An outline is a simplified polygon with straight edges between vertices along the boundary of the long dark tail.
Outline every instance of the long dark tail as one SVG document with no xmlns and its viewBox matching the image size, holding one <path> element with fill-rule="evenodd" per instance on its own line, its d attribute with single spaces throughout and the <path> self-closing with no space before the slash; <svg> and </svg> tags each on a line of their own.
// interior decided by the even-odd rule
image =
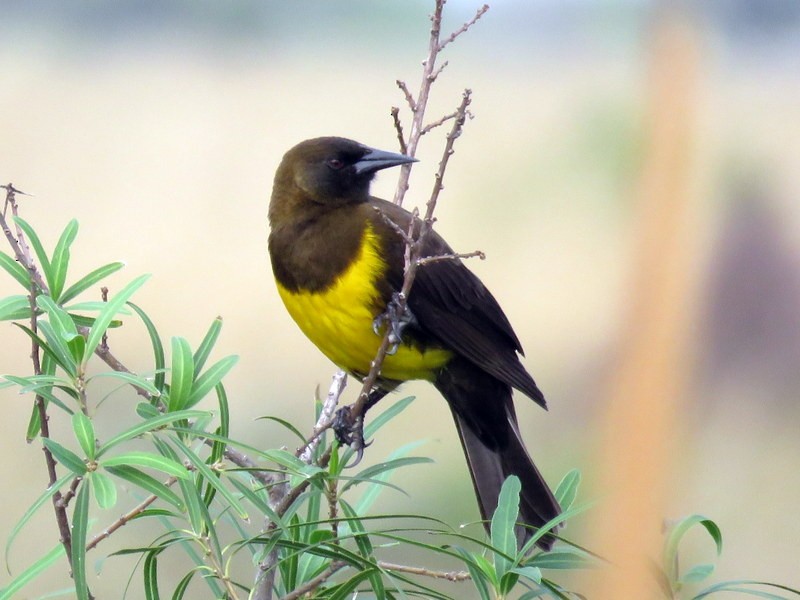
<svg viewBox="0 0 800 600">
<path fill-rule="evenodd" d="M 469 468 L 482 517 L 488 523 L 496 509 L 501 486 L 508 476 L 515 475 L 521 480 L 520 522 L 538 529 L 562 512 L 554 496 L 530 457 L 520 436 L 511 398 L 511 388 L 488 374 L 471 367 L 469 375 L 456 365 L 455 369 L 448 368 L 440 374 L 435 383 L 450 405 Z M 551 549 L 555 539 L 547 534 L 536 543 L 545 550 Z M 517 532 L 520 545 L 529 539 L 533 531 L 520 527 Z"/>
</svg>

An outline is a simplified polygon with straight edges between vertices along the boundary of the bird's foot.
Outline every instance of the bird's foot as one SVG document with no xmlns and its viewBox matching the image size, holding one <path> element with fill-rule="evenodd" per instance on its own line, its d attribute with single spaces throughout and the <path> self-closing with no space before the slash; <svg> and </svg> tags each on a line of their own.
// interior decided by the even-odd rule
<svg viewBox="0 0 800 600">
<path fill-rule="evenodd" d="M 336 411 L 332 425 L 337 441 L 342 445 L 348 445 L 355 453 L 355 459 L 353 463 L 347 466 L 352 468 L 358 465 L 362 461 L 364 450 L 370 443 L 365 443 L 363 427 L 363 416 L 353 416 L 352 406 L 344 406 Z"/>
<path fill-rule="evenodd" d="M 377 316 L 373 321 L 373 330 L 377 335 L 381 335 L 381 328 L 385 323 L 389 328 L 389 340 L 390 346 L 386 353 L 390 355 L 395 354 L 402 340 L 402 333 L 408 325 L 415 323 L 415 318 L 407 308 L 404 311 L 401 307 L 399 293 L 393 293 L 392 299 L 388 304 L 385 312 Z"/>
</svg>

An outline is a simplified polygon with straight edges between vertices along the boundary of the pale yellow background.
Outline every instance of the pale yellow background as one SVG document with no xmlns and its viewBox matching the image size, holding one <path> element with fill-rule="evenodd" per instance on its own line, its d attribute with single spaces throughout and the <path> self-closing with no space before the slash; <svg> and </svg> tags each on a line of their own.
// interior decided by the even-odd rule
<svg viewBox="0 0 800 600">
<path fill-rule="evenodd" d="M 134 300 L 151 314 L 165 339 L 180 334 L 196 346 L 215 315 L 225 320 L 215 357 L 236 353 L 242 360 L 226 380 L 233 413 L 232 435 L 265 447 L 294 443 L 280 429 L 256 417 L 275 414 L 309 430 L 315 386 L 327 387 L 333 368 L 289 320 L 274 289 L 266 249 L 266 211 L 273 173 L 285 149 L 310 136 L 343 135 L 383 149 L 397 148 L 388 109 L 404 102 L 393 81 L 401 77 L 416 91 L 426 44 L 427 3 L 353 3 L 342 9 L 320 3 L 176 4 L 150 15 L 142 5 L 12 10 L 0 42 L 0 179 L 36 196 L 21 199 L 22 212 L 50 248 L 71 217 L 82 225 L 73 253 L 73 277 L 112 260 L 126 260 L 127 268 L 110 280 L 111 293 L 142 272 L 154 275 Z M 553 486 L 573 466 L 591 478 L 598 416 L 621 323 L 635 235 L 631 218 L 640 152 L 652 15 L 645 6 L 581 3 L 538 11 L 523 3 L 497 2 L 477 27 L 445 52 L 451 63 L 434 89 L 432 119 L 456 107 L 462 87 L 474 89 L 473 112 L 447 174 L 438 212 L 438 229 L 459 251 L 485 250 L 489 260 L 470 263 L 502 303 L 527 352 L 526 363 L 551 403 L 547 414 L 520 398 L 520 419 L 533 456 Z M 708 15 L 699 16 L 700 74 L 694 154 L 698 212 L 697 267 L 702 274 L 692 371 L 669 505 L 671 519 L 699 511 L 720 523 L 726 542 L 718 575 L 800 584 L 798 377 L 786 369 L 765 373 L 763 362 L 776 344 L 746 324 L 771 320 L 774 295 L 798 301 L 783 330 L 798 336 L 800 89 L 797 49 L 735 36 Z M 409 495 L 386 491 L 378 509 L 389 512 L 425 511 L 455 522 L 477 519 L 471 486 L 446 406 L 430 385 L 408 385 L 419 399 L 370 446 L 368 460 L 379 460 L 403 442 L 427 440 L 420 450 L 437 462 L 410 469 L 395 480 Z M 764 312 L 743 311 L 741 341 L 753 364 L 712 370 L 710 322 L 727 304 L 711 293 L 733 211 L 752 182 L 759 183 L 754 200 L 772 219 L 760 245 L 777 243 L 783 263 L 766 262 L 784 288 L 762 290 Z M 32 398 L 3 390 L 0 541 L 47 484 L 39 445 L 23 442 Z M 15 544 L 9 562 L 16 574 L 58 541 L 50 507 L 45 506 Z M 110 338 L 112 349 L 132 370 L 145 371 L 151 367 L 145 330 L 133 318 Z M 29 373 L 27 338 L 9 323 L 0 323 L 0 373 Z M 408 201 L 424 204 L 441 146 L 441 131 L 424 138 Z M 90 584 L 99 598 L 118 598 L 133 561 L 112 557 Z M 111 396 L 97 411 L 99 431 L 117 431 L 135 396 L 127 390 Z M 65 586 L 65 566 L 58 563 L 26 597 Z M 452 30 L 472 14 L 471 3 L 452 2 L 444 29 Z M 147 544 L 155 534 L 133 524 L 120 534 L 132 543 Z M 135 501 L 121 493 L 120 506 L 98 517 L 96 532 Z M 392 195 L 395 173 L 382 172 L 374 189 L 378 195 Z M 90 555 L 92 562 L 120 546 L 113 538 Z M 67 422 L 54 414 L 53 435 L 68 436 Z M 21 293 L 9 277 L 1 277 L 0 294 Z M 743 258 L 736 278 L 759 280 Z M 584 488 L 582 498 L 603 501 L 604 490 Z M 583 517 L 565 532 L 581 543 Z M 711 546 L 699 546 L 697 560 L 711 560 Z M 236 571 L 248 582 L 251 568 L 243 563 Z M 800 362 L 800 354 L 782 353 L 787 364 Z"/>
</svg>

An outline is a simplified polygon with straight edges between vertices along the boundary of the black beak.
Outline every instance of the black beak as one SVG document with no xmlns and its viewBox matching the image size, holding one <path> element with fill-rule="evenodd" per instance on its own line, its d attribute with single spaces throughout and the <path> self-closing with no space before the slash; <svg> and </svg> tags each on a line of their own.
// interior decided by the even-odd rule
<svg viewBox="0 0 800 600">
<path fill-rule="evenodd" d="M 354 164 L 355 170 L 358 175 L 373 173 L 379 170 L 413 162 L 417 162 L 417 159 L 402 154 L 390 152 L 369 148 L 367 153 L 359 161 Z"/>
</svg>

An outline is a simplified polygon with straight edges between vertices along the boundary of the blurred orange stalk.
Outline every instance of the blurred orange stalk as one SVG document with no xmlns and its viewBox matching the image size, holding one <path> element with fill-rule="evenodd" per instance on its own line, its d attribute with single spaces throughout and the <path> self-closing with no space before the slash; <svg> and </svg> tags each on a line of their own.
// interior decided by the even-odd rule
<svg viewBox="0 0 800 600">
<path fill-rule="evenodd" d="M 621 336 L 617 368 L 612 375 L 604 416 L 602 446 L 599 465 L 600 489 L 609 494 L 594 515 L 592 547 L 614 564 L 591 574 L 587 594 L 591 599 L 641 599 L 658 597 L 655 580 L 646 559 L 659 561 L 666 499 L 674 476 L 672 457 L 682 424 L 678 415 L 689 365 L 690 328 L 694 313 L 695 267 L 694 238 L 698 204 L 692 197 L 693 140 L 697 90 L 697 33 L 674 14 L 656 23 L 648 92 L 649 97 L 648 136 L 635 206 L 635 263 L 628 294 L 629 306 Z"/>
</svg>

